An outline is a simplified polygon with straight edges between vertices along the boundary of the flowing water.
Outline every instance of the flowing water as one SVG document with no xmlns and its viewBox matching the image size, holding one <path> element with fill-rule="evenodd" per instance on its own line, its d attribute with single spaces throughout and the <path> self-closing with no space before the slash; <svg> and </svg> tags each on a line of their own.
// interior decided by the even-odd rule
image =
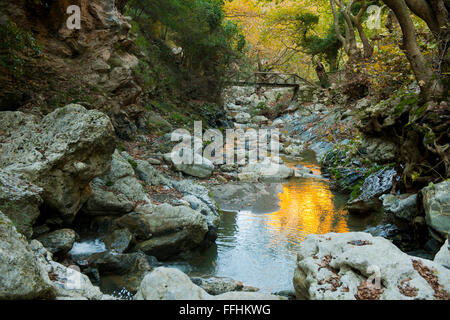
<svg viewBox="0 0 450 320">
<path fill-rule="evenodd" d="M 279 185 L 278 193 L 264 195 L 258 202 L 263 204 L 271 201 L 271 196 L 277 200 L 276 204 L 268 204 L 269 210 L 264 210 L 265 205 L 254 206 L 249 207 L 244 205 L 239 209 L 232 211 L 225 210 L 222 214 L 216 245 L 190 259 L 188 263 L 175 264 L 171 265 L 179 268 L 193 276 L 206 276 L 229 277 L 241 281 L 246 285 L 258 287 L 264 292 L 274 292 L 286 290 L 293 290 L 292 280 L 296 259 L 296 252 L 300 244 L 308 234 L 322 234 L 332 232 L 342 233 L 352 231 L 359 231 L 370 225 L 374 225 L 377 221 L 367 221 L 349 217 L 345 205 L 348 200 L 347 196 L 331 191 L 328 180 L 321 178 L 294 178 Z M 312 169 L 314 173 L 320 175 L 320 169 L 316 164 L 312 153 L 306 153 L 301 164 Z M 286 165 L 293 166 L 300 164 L 286 161 Z M 245 205 L 247 195 L 241 194 Z M 220 203 L 222 209 L 227 203 Z"/>
</svg>

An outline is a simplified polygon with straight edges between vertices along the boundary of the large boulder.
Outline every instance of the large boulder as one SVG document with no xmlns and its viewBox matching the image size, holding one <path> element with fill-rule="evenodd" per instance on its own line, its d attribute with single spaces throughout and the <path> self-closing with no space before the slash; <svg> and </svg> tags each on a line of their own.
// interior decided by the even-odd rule
<svg viewBox="0 0 450 320">
<path fill-rule="evenodd" d="M 146 275 L 141 284 L 137 293 L 134 298 L 136 300 L 283 300 L 284 298 L 275 295 L 251 292 L 230 292 L 214 296 L 209 294 L 203 289 L 192 282 L 189 277 L 178 269 L 159 267 Z"/>
<path fill-rule="evenodd" d="M 421 192 L 426 221 L 429 227 L 436 231 L 444 238 L 445 238 L 450 231 L 450 180 L 447 180 L 438 184 L 433 184 L 421 190 Z"/>
<path fill-rule="evenodd" d="M 206 291 L 193 283 L 186 274 L 176 269 L 160 267 L 145 276 L 141 283 L 137 293 L 134 298 L 136 300 L 207 300 L 210 296 Z"/>
<path fill-rule="evenodd" d="M 18 174 L 0 169 L 0 210 L 11 219 L 19 232 L 23 234 L 29 239 L 33 233 L 33 225 L 40 214 L 39 207 L 43 201 L 40 195 L 43 190 L 40 188 L 32 184 Z"/>
<path fill-rule="evenodd" d="M 62 218 L 70 223 L 90 194 L 90 183 L 94 178 L 103 174 L 109 170 L 115 139 L 114 129 L 108 116 L 97 110 L 86 110 L 83 106 L 72 104 L 56 110 L 46 116 L 40 121 L 34 116 L 18 112 L 1 112 L 0 117 L 0 132 L 8 132 L 8 137 L 1 136 L 2 151 L 0 155 L 0 168 L 6 168 L 11 171 L 20 173 L 32 183 L 43 189 L 42 197 L 48 206 L 58 211 Z"/>
<path fill-rule="evenodd" d="M 56 293 L 50 282 L 47 272 L 31 250 L 24 236 L 19 234 L 10 219 L 0 212 L 0 299 L 50 299 L 55 297 Z"/>
<path fill-rule="evenodd" d="M 331 233 L 323 235 L 308 235 L 300 247 L 298 254 L 296 267 L 293 280 L 295 290 L 298 299 L 324 300 L 329 299 L 335 300 L 374 299 L 390 300 L 405 299 L 449 299 L 450 287 L 450 271 L 435 262 L 410 256 L 404 253 L 389 241 L 380 237 L 374 237 L 368 233 L 357 232 L 340 234 Z"/>
<path fill-rule="evenodd" d="M 142 251 L 159 259 L 165 259 L 171 256 L 194 248 L 198 246 L 203 242 L 208 231 L 208 225 L 206 219 L 201 213 L 186 206 L 172 206 L 168 204 L 160 205 L 149 205 L 137 208 L 137 213 L 142 215 L 149 227 L 152 235 L 150 239 L 137 243 L 134 249 Z"/>
</svg>

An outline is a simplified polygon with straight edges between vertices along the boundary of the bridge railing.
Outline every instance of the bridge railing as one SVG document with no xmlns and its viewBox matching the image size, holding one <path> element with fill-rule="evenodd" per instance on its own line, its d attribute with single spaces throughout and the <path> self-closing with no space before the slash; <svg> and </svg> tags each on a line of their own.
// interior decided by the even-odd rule
<svg viewBox="0 0 450 320">
<path fill-rule="evenodd" d="M 318 86 L 301 77 L 296 74 L 292 74 L 275 72 L 255 72 L 250 74 L 238 73 L 233 74 L 229 77 L 227 82 L 232 83 L 248 85 L 254 85 L 287 86 L 298 87 L 302 83 L 304 83 L 313 86 Z"/>
</svg>

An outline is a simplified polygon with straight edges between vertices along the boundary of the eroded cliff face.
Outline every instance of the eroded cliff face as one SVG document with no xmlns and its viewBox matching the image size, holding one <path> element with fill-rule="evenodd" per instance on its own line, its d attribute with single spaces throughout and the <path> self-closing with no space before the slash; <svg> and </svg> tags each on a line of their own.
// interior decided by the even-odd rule
<svg viewBox="0 0 450 320">
<path fill-rule="evenodd" d="M 2 80 L 5 84 L 0 91 L 0 98 L 3 109 L 27 111 L 43 115 L 72 102 L 76 102 L 90 109 L 98 109 L 107 113 L 111 118 L 118 135 L 125 139 L 136 132 L 136 126 L 133 121 L 139 118 L 140 108 L 138 107 L 142 89 L 136 82 L 133 72 L 139 61 L 137 57 L 140 53 L 130 32 L 131 28 L 130 19 L 119 13 L 113 0 L 20 0 L 12 1 L 0 0 L 0 24 L 7 24 L 12 22 L 20 28 L 34 36 L 43 51 L 39 58 L 30 60 L 26 59 L 26 73 L 17 78 L 11 77 Z M 67 12 L 67 8 L 72 5 L 81 7 L 81 29 L 70 30 L 67 26 L 67 21 L 70 16 Z"/>
</svg>

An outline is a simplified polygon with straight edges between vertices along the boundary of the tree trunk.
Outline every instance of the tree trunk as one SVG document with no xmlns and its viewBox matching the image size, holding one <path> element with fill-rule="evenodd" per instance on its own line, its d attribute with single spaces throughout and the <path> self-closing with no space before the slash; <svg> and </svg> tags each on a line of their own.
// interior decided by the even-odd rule
<svg viewBox="0 0 450 320">
<path fill-rule="evenodd" d="M 402 50 L 403 48 L 410 63 L 416 78 L 420 85 L 425 96 L 430 97 L 437 95 L 442 95 L 442 86 L 433 76 L 433 72 L 431 68 L 427 67 L 425 59 L 421 52 L 417 43 L 415 30 L 413 22 L 409 14 L 408 8 L 404 0 L 383 0 L 384 2 L 395 14 L 402 30 L 403 36 L 403 43 Z"/>
<path fill-rule="evenodd" d="M 365 32 L 362 26 L 361 20 L 363 15 L 366 11 L 368 7 L 367 3 L 365 0 L 361 0 L 361 8 L 357 16 L 353 16 L 351 12 L 351 7 L 348 8 L 349 11 L 348 14 L 351 19 L 353 23 L 356 27 L 360 36 L 361 40 L 363 44 L 364 52 L 364 58 L 367 59 L 371 58 L 373 54 L 374 48 L 367 37 Z M 349 6 L 351 6 L 353 2 L 350 2 Z"/>
<path fill-rule="evenodd" d="M 329 79 L 324 66 L 319 60 L 317 60 L 315 70 L 318 77 L 320 81 L 321 86 L 324 88 L 329 88 L 330 86 L 330 84 Z"/>
</svg>

